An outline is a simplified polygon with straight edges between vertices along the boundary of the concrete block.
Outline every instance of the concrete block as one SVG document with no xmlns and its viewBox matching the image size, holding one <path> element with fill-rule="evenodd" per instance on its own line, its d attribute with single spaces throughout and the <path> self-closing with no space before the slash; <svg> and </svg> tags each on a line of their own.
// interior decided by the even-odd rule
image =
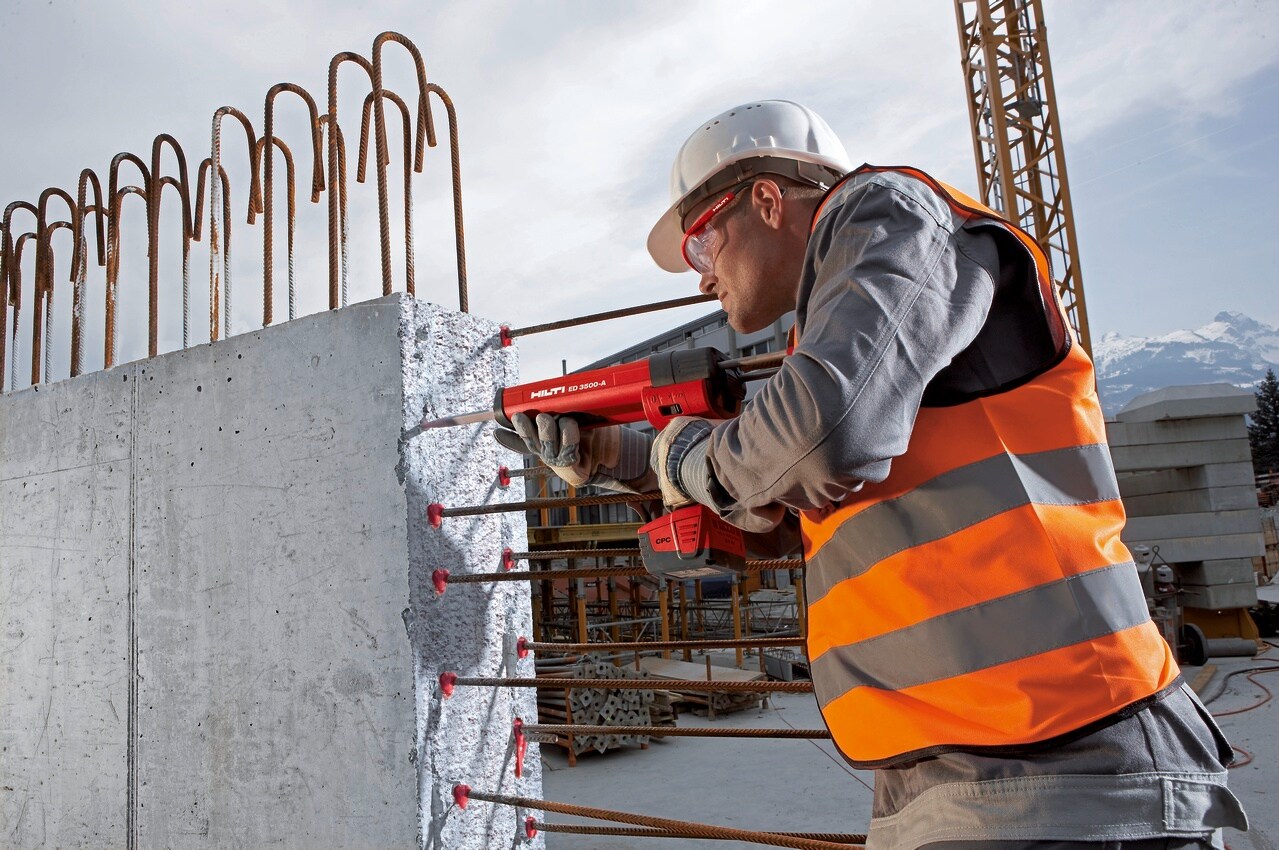
<svg viewBox="0 0 1279 850">
<path fill-rule="evenodd" d="M 38 387 L 0 396 L 0 647 L 0 847 L 124 847 L 126 842 L 129 663 L 128 575 L 130 554 L 132 395 L 130 367 L 97 373 L 51 387 Z"/>
<path fill-rule="evenodd" d="M 1255 509 L 1226 511 L 1129 518 L 1122 536 L 1125 540 L 1129 538 L 1147 540 L 1171 539 L 1218 535 L 1227 535 L 1253 533 L 1261 534 L 1261 521 L 1259 509 Z"/>
<path fill-rule="evenodd" d="M 1239 558 L 1232 559 L 1174 564 L 1178 576 L 1183 585 L 1196 585 L 1200 586 L 1236 584 L 1256 584 L 1256 573 L 1251 559 Z"/>
<path fill-rule="evenodd" d="M 1237 486 L 1179 492 L 1157 493 L 1141 496 L 1124 495 L 1122 500 L 1129 517 L 1157 516 L 1170 514 L 1255 509 L 1257 505 L 1256 489 L 1249 486 Z M 1121 485 L 1121 495 L 1125 488 Z"/>
<path fill-rule="evenodd" d="M 1218 463 L 1175 469 L 1121 473 L 1118 477 L 1121 495 L 1125 498 L 1160 493 L 1171 493 L 1192 490 L 1234 487 L 1246 487 L 1254 490 L 1255 502 L 1255 485 L 1252 465 L 1250 460 L 1228 463 Z"/>
<path fill-rule="evenodd" d="M 1191 608 L 1213 609 L 1244 608 L 1256 606 L 1258 602 L 1256 583 L 1248 584 L 1218 585 L 1203 587 L 1188 586 L 1183 588 L 1181 599 L 1183 606 Z"/>
<path fill-rule="evenodd" d="M 1152 445 L 1172 443 L 1234 439 L 1247 439 L 1246 421 L 1242 415 L 1189 419 L 1176 419 L 1151 422 L 1129 422 L 1111 421 L 1106 423 L 1107 441 L 1113 446 Z"/>
<path fill-rule="evenodd" d="M 1125 531 L 1122 536 L 1123 542 L 1130 547 L 1138 545 L 1158 546 L 1160 555 L 1171 563 L 1257 557 L 1262 550 L 1263 540 L 1260 532 L 1247 534 L 1221 534 L 1197 537 L 1162 538 L 1156 539 L 1142 538 Z"/>
<path fill-rule="evenodd" d="M 518 491 L 496 489 L 497 448 L 487 426 L 441 430 L 404 440 L 427 406 L 438 414 L 490 405 L 497 387 L 516 379 L 516 350 L 497 346 L 497 325 L 397 295 L 0 398 L 0 600 L 6 629 L 0 639 L 0 743 L 0 845 L 17 848 L 52 846 L 212 848 L 284 846 L 346 848 L 425 846 L 467 850 L 509 845 L 517 827 L 514 809 L 473 804 L 463 816 L 451 803 L 456 782 L 540 797 L 540 760 L 531 746 L 521 781 L 511 775 L 510 729 L 513 717 L 536 718 L 534 690 L 463 688 L 444 703 L 437 674 L 532 676 L 532 658 L 507 664 L 504 639 L 531 631 L 528 584 L 459 585 L 436 597 L 432 571 L 492 571 L 504 546 L 523 545 L 523 514 L 498 514 L 429 527 L 427 503 L 465 504 L 519 500 Z"/>
<path fill-rule="evenodd" d="M 1190 467 L 1211 464 L 1238 463 L 1252 460 L 1248 439 L 1200 441 L 1156 445 L 1122 446 L 1111 446 L 1111 453 L 1116 471 L 1120 472 Z"/>
<path fill-rule="evenodd" d="M 1208 384 L 1167 387 L 1141 395 L 1133 399 L 1115 416 L 1119 422 L 1149 422 L 1167 419 L 1182 419 L 1249 414 L 1256 409 L 1255 394 L 1250 390 L 1242 389 L 1227 383 Z"/>
</svg>

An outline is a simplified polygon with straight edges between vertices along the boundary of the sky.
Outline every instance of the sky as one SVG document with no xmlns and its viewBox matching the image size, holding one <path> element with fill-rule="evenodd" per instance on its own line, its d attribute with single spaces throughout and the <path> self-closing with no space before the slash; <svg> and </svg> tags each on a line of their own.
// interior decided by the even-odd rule
<svg viewBox="0 0 1279 850">
<path fill-rule="evenodd" d="M 675 151 L 701 121 L 749 99 L 784 98 L 803 102 L 827 118 L 856 162 L 914 165 L 968 192 L 977 190 L 953 4 L 947 0 L 791 2 L 785 6 L 761 2 L 310 2 L 275 0 L 181 3 L 7 0 L 0 10 L 0 50 L 10 74 L 0 96 L 0 199 L 35 201 L 49 185 L 74 191 L 81 168 L 92 167 L 104 178 L 115 153 L 130 150 L 149 160 L 152 138 L 165 131 L 181 141 L 191 168 L 209 152 L 211 117 L 224 104 L 239 107 L 261 133 L 264 94 L 277 81 L 300 83 L 325 107 L 327 60 L 344 49 L 368 55 L 377 32 L 398 30 L 421 48 L 428 78 L 446 89 L 457 107 L 471 312 L 518 327 L 695 293 L 696 278 L 657 270 L 643 246 L 649 229 L 668 204 L 668 176 Z M 1279 4 L 1270 0 L 1043 0 L 1092 334 L 1152 335 L 1202 325 L 1223 309 L 1279 325 Z M 446 121 L 434 101 L 440 146 L 428 151 L 413 191 L 417 296 L 453 308 L 457 306 Z M 701 306 L 522 339 L 522 373 L 529 379 L 576 367 L 710 311 Z M 353 65 L 342 66 L 338 113 L 351 149 L 350 301 L 381 294 L 375 184 L 354 182 L 359 113 L 369 83 Z M 242 130 L 228 119 L 221 147 L 232 186 L 234 333 L 262 324 L 262 228 L 245 224 L 249 164 Z M 121 229 L 119 363 L 146 355 L 146 223 L 138 198 L 126 198 Z M 327 306 L 326 199 L 314 206 L 300 189 L 296 265 L 299 316 Z M 160 350 L 182 346 L 178 207 L 169 199 L 161 213 Z M 56 235 L 54 380 L 68 373 L 70 239 Z M 390 209 L 396 290 L 404 289 L 400 127 L 388 112 Z M 300 186 L 310 185 L 309 135 L 299 100 L 280 99 L 276 131 L 296 153 Z M 208 237 L 191 251 L 192 344 L 208 341 Z M 103 271 L 89 267 L 87 370 L 102 365 Z M 19 330 L 20 387 L 29 379 L 32 250 L 23 261 L 24 310 Z M 416 85 L 406 51 L 386 49 L 386 86 L 409 99 Z M 275 229 L 276 316 L 286 316 L 283 216 Z M 277 209 L 283 209 L 282 166 L 277 156 Z M 28 215 L 17 212 L 15 235 L 31 226 Z M 120 183 L 137 182 L 127 167 Z"/>
</svg>

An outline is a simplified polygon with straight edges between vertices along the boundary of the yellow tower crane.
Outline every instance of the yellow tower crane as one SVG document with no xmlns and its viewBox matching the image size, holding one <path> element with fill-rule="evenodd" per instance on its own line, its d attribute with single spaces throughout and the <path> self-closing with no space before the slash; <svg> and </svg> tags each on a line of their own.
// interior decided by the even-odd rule
<svg viewBox="0 0 1279 850">
<path fill-rule="evenodd" d="M 981 200 L 1035 237 L 1047 256 L 1063 302 L 1082 345 L 1091 356 L 1091 344 L 1066 169 L 1056 104 L 1041 0 L 954 0 L 958 26 Z"/>
</svg>

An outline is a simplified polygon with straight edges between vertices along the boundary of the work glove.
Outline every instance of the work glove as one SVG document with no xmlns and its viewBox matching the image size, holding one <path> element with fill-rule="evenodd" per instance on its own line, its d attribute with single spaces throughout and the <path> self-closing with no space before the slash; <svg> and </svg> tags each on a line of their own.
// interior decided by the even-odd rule
<svg viewBox="0 0 1279 850">
<path fill-rule="evenodd" d="M 507 449 L 536 456 L 563 480 L 576 487 L 595 486 L 619 492 L 638 493 L 654 489 L 657 483 L 648 466 L 649 437 L 635 430 L 616 425 L 606 426 L 583 431 L 574 417 L 539 413 L 535 420 L 522 412 L 510 417 L 515 430 L 497 429 L 494 437 Z"/>
<path fill-rule="evenodd" d="M 675 417 L 657 436 L 652 445 L 650 464 L 657 477 L 665 506 L 671 510 L 697 502 L 711 506 L 711 473 L 707 456 L 713 424 L 710 420 L 693 417 Z"/>
</svg>

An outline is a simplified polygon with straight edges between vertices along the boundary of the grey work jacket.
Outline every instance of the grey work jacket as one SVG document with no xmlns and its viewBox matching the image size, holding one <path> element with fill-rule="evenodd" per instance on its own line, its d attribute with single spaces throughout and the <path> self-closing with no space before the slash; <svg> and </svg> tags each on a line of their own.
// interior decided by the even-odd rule
<svg viewBox="0 0 1279 850">
<path fill-rule="evenodd" d="M 703 453 L 711 474 L 708 488 L 694 494 L 737 525 L 757 532 L 775 527 L 788 510 L 815 510 L 837 502 L 867 481 L 883 481 L 895 456 L 904 453 L 925 391 L 934 380 L 982 381 L 1021 367 L 1016 358 L 1032 356 L 1037 341 L 1025 339 L 1029 306 L 1000 286 L 1014 261 L 1025 263 L 1024 249 L 995 227 L 970 228 L 924 183 L 895 171 L 856 175 L 837 188 L 815 224 L 804 263 L 797 304 L 798 347 L 736 419 L 720 424 L 694 452 Z M 1226 787 L 1225 766 L 1232 759 L 1229 746 L 1194 694 L 1182 685 L 1143 711 L 1055 749 L 1009 759 L 955 753 L 878 771 L 868 847 L 908 849 L 939 841 L 1127 840 L 1160 836 L 1207 836 L 1220 827 L 1247 828 L 1242 808 Z M 939 579 L 964 564 L 938 565 Z"/>
</svg>

